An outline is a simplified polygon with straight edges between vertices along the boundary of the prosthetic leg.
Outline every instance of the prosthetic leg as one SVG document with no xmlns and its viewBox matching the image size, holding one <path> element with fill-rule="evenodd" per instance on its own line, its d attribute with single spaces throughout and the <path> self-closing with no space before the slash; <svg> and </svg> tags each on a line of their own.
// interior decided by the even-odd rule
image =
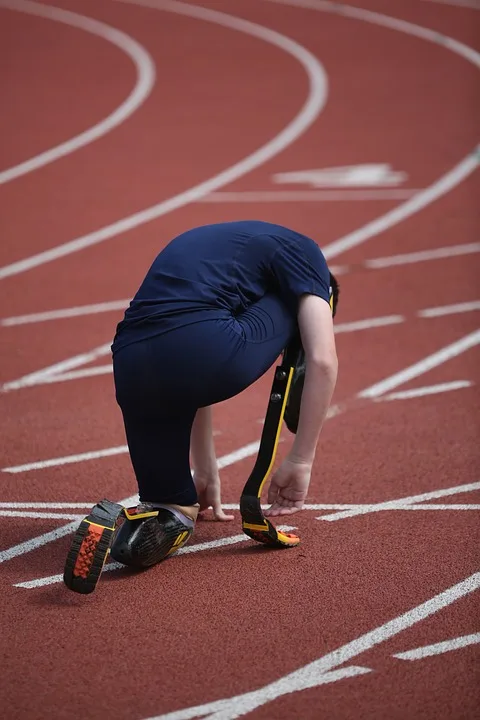
<svg viewBox="0 0 480 720">
<path fill-rule="evenodd" d="M 242 520 L 242 528 L 245 534 L 258 542 L 279 548 L 296 546 L 301 542 L 298 536 L 278 531 L 275 527 L 263 514 L 261 507 L 261 493 L 273 465 L 278 445 L 283 419 L 291 433 L 296 433 L 305 371 L 304 352 L 298 336 L 289 344 L 284 353 L 282 363 L 276 368 L 258 454 L 254 467 L 243 489 L 240 501 L 240 509 Z"/>
</svg>

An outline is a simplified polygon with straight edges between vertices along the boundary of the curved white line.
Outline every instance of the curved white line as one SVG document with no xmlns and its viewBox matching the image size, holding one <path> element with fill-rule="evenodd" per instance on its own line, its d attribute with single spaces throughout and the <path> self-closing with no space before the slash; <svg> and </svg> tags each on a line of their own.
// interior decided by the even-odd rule
<svg viewBox="0 0 480 720">
<path fill-rule="evenodd" d="M 220 12 L 171 0 L 125 0 L 132 4 L 150 7 L 207 21 L 253 36 L 279 48 L 299 61 L 307 73 L 309 81 L 309 96 L 297 116 L 274 138 L 250 155 L 217 175 L 179 194 L 137 213 L 98 230 L 51 249 L 12 264 L 0 268 L 0 279 L 14 275 L 101 242 L 195 201 L 250 172 L 272 158 L 298 139 L 315 120 L 325 105 L 327 94 L 327 79 L 324 69 L 318 60 L 302 46 L 291 39 L 275 31 L 255 23 Z"/>
<path fill-rule="evenodd" d="M 126 34 L 104 23 L 73 12 L 35 3 L 28 0 L 0 0 L 0 7 L 46 18 L 78 28 L 107 40 L 128 55 L 135 65 L 137 77 L 135 87 L 125 101 L 111 114 L 99 123 L 67 141 L 17 165 L 0 172 L 0 184 L 3 184 L 37 169 L 75 151 L 101 137 L 123 122 L 139 108 L 149 95 L 155 83 L 155 64 L 148 52 L 137 42 Z"/>
<path fill-rule="evenodd" d="M 327 245 L 323 250 L 327 259 L 337 256 L 388 229 L 414 214 L 451 190 L 475 170 L 480 163 L 480 144 L 457 165 L 427 188 L 419 192 L 400 206 L 373 221 Z M 333 13 L 368 22 L 402 32 L 440 45 L 463 57 L 480 69 L 480 54 L 468 46 L 454 39 L 418 25 L 375 12 L 335 2 L 329 2 L 325 0 L 266 0 L 269 2 Z"/>
</svg>

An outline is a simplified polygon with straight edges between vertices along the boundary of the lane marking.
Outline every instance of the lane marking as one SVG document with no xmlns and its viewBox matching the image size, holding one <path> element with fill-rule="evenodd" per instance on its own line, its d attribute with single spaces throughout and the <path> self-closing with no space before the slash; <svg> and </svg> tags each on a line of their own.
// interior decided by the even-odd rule
<svg viewBox="0 0 480 720">
<path fill-rule="evenodd" d="M 480 301 L 471 301 L 473 302 L 458 303 L 456 304 L 439 307 L 424 309 L 417 312 L 418 316 L 422 318 L 427 318 L 438 317 L 447 315 L 460 313 L 480 310 Z"/>
<path fill-rule="evenodd" d="M 128 452 L 128 445 L 120 445 L 122 446 L 111 447 L 96 451 L 92 451 L 44 460 L 11 467 L 3 468 L 2 472 L 10 473 L 14 474 L 24 472 L 28 472 L 34 470 L 38 470 L 97 459 L 105 457 L 109 457 Z"/>
<path fill-rule="evenodd" d="M 473 386 L 472 381 L 460 380 L 459 381 L 455 381 L 417 388 L 403 391 L 399 391 L 377 398 L 380 401 L 387 401 L 411 399 L 430 395 L 439 394 Z"/>
<path fill-rule="evenodd" d="M 278 135 L 254 152 L 218 174 L 170 198 L 109 225 L 65 243 L 0 268 L 0 279 L 26 271 L 109 239 L 144 224 L 191 203 L 252 171 L 277 155 L 298 139 L 314 122 L 326 104 L 328 82 L 323 66 L 307 49 L 288 37 L 261 25 L 227 14 L 201 7 L 168 0 L 150 3 L 146 1 L 131 3 L 191 17 L 219 25 L 252 36 L 278 48 L 294 58 L 301 64 L 307 75 L 309 84 L 308 96 L 303 106 L 297 115 Z"/>
<path fill-rule="evenodd" d="M 11 503 L 0 503 L 0 517 L 13 518 L 43 519 L 56 520 L 63 519 L 67 520 L 82 519 L 86 513 L 59 513 L 52 510 L 32 510 L 10 509 L 7 508 L 17 506 L 30 508 L 33 504 Z M 480 510 L 480 504 L 431 504 L 423 503 L 419 505 L 399 504 L 387 509 L 391 511 L 476 511 Z M 301 509 L 305 511 L 334 510 L 358 510 L 375 511 L 377 504 L 307 504 Z M 227 510 L 239 510 L 239 503 L 222 503 L 222 507 Z M 93 502 L 87 506 L 82 505 L 81 507 L 86 509 L 92 507 L 95 503 Z M 49 505 L 56 505 L 54 502 Z"/>
<path fill-rule="evenodd" d="M 383 316 L 345 323 L 336 324 L 334 327 L 335 334 L 352 332 L 397 324 L 405 322 L 406 318 L 401 315 L 391 315 L 389 316 Z"/>
<path fill-rule="evenodd" d="M 403 204 L 375 220 L 327 245 L 323 250 L 327 260 L 360 244 L 394 226 L 427 206 L 454 188 L 475 171 L 480 162 L 480 144 L 448 172 L 436 180 L 433 184 L 419 192 Z M 437 44 L 455 53 L 480 68 L 480 53 L 459 41 L 430 29 L 412 23 L 379 13 L 336 2 L 326 2 L 322 0 L 266 0 L 269 2 L 323 12 L 332 13 L 381 26 Z"/>
<path fill-rule="evenodd" d="M 29 386 L 29 387 L 41 385 L 75 380 L 90 377 L 113 373 L 113 364 L 105 365 L 90 367 L 63 373 L 58 373 L 37 378 L 34 383 L 28 383 L 28 385 L 22 385 L 22 387 Z"/>
<path fill-rule="evenodd" d="M 444 488 L 394 500 L 386 501 L 349 510 L 342 511 L 327 515 L 317 517 L 316 519 L 331 522 L 339 520 L 381 511 L 386 510 L 395 509 L 399 506 L 412 505 L 428 500 L 432 500 L 453 495 L 465 493 L 480 489 L 480 482 L 475 482 L 448 488 Z"/>
<path fill-rule="evenodd" d="M 191 720 L 202 717 L 208 720 L 234 720 L 284 695 L 319 686 L 327 682 L 334 682 L 341 677 L 334 678 L 332 671 L 378 645 L 383 643 L 438 612 L 460 599 L 477 590 L 480 586 L 480 573 L 476 573 L 411 609 L 311 662 L 304 666 L 256 690 L 228 698 L 152 717 L 148 720 Z M 318 616 L 321 623 L 321 609 Z"/>
<path fill-rule="evenodd" d="M 242 533 L 242 534 L 231 536 L 192 545 L 181 548 L 174 555 L 188 554 L 206 551 L 249 541 L 249 537 Z M 13 586 L 16 587 L 31 589 L 57 583 L 63 582 L 63 574 L 57 574 L 51 576 L 43 577 L 14 584 Z M 107 572 L 125 569 L 125 565 L 117 562 L 112 562 L 105 565 L 103 572 Z M 286 525 L 278 527 L 280 531 L 289 532 L 298 528 L 291 526 Z"/>
<path fill-rule="evenodd" d="M 422 0 L 428 2 L 439 3 L 452 6 L 457 6 L 459 7 L 480 10 L 480 2 L 477 0 Z"/>
<path fill-rule="evenodd" d="M 88 352 L 79 354 L 72 357 L 23 376 L 17 380 L 6 383 L 0 386 L 0 391 L 5 392 L 35 385 L 39 382 L 45 381 L 45 379 L 62 373 L 87 363 L 92 362 L 101 357 L 111 353 L 111 342 L 97 347 Z"/>
<path fill-rule="evenodd" d="M 81 509 L 84 510 L 89 509 L 95 505 L 95 501 L 85 502 L 16 502 L 0 502 L 0 509 L 7 511 L 24 510 L 32 509 L 45 510 Z M 305 504 L 303 510 L 309 511 L 324 510 L 322 509 L 332 510 L 353 509 L 377 506 L 370 504 L 349 503 L 335 504 L 316 503 L 314 504 Z M 397 506 L 405 510 L 430 508 L 435 509 L 479 509 L 480 505 L 467 504 L 457 505 L 452 504 L 444 505 L 437 504 L 429 505 L 422 503 L 422 505 L 417 507 L 412 507 L 411 505 Z M 239 510 L 239 503 L 222 503 L 222 507 L 232 510 Z M 84 513 L 74 515 L 76 517 L 83 517 Z M 265 509 L 270 507 L 266 504 L 261 506 Z M 56 513 L 52 513 L 50 517 L 57 517 Z M 43 513 L 39 513 L 38 517 L 43 517 Z M 139 496 L 135 496 L 137 502 Z"/>
<path fill-rule="evenodd" d="M 363 265 L 369 269 L 377 269 L 406 264 L 410 264 L 438 259 L 449 258 L 451 257 L 480 252 L 480 243 L 470 243 L 461 245 L 453 246 L 421 251 L 380 258 L 377 258 L 364 261 Z"/>
<path fill-rule="evenodd" d="M 63 513 L 39 511 L 9 510 L 0 509 L 0 517 L 15 518 L 40 519 L 59 520 L 67 520 L 82 519 L 85 514 L 71 513 Z"/>
<path fill-rule="evenodd" d="M 144 47 L 126 33 L 97 20 L 66 10 L 25 0 L 0 0 L 0 6 L 12 10 L 49 19 L 81 29 L 91 34 L 98 36 L 114 45 L 129 57 L 135 66 L 136 72 L 135 86 L 125 101 L 112 113 L 99 123 L 78 135 L 24 162 L 0 172 L 0 184 L 3 184 L 37 169 L 71 153 L 103 136 L 125 121 L 140 107 L 150 94 L 155 83 L 156 71 L 154 61 Z"/>
<path fill-rule="evenodd" d="M 100 313 L 116 311 L 124 311 L 130 303 L 129 299 L 115 301 L 105 302 L 55 310 L 29 314 L 13 317 L 5 318 L 0 321 L 0 325 L 6 327 L 49 321 L 59 319 L 69 318 Z"/>
<path fill-rule="evenodd" d="M 344 190 L 337 191 L 333 190 L 279 191 L 222 191 L 211 193 L 198 201 L 204 203 L 261 203 L 284 202 L 325 202 L 401 200 L 408 199 L 420 191 L 416 189 L 392 189 L 390 190 Z"/>
<path fill-rule="evenodd" d="M 394 654 L 393 657 L 404 660 L 413 661 L 452 651 L 471 645 L 480 643 L 480 633 L 476 633 L 455 638 L 445 641 L 417 648 L 412 650 Z"/>
<path fill-rule="evenodd" d="M 398 372 L 360 392 L 357 397 L 362 398 L 376 398 L 401 385 L 419 376 L 474 347 L 480 343 L 480 329 L 465 336 L 459 340 L 439 350 L 416 363 Z"/>
<path fill-rule="evenodd" d="M 407 173 L 400 171 L 394 171 L 391 165 L 386 163 L 370 163 L 350 166 L 343 166 L 276 173 L 272 177 L 272 182 L 280 184 L 295 184 L 310 185 L 315 188 L 327 188 L 340 187 L 344 188 L 397 186 L 406 181 L 408 177 Z"/>
</svg>

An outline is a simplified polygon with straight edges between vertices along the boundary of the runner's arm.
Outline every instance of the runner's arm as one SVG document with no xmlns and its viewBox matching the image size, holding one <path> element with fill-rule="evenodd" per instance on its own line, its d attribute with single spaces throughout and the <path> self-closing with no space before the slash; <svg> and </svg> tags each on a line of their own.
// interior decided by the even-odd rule
<svg viewBox="0 0 480 720">
<path fill-rule="evenodd" d="M 297 432 L 289 456 L 292 461 L 313 464 L 318 438 L 326 416 L 337 380 L 338 366 L 332 316 L 329 304 L 323 299 L 314 295 L 303 295 L 299 301 L 298 322 L 306 359 L 306 370 Z"/>
</svg>

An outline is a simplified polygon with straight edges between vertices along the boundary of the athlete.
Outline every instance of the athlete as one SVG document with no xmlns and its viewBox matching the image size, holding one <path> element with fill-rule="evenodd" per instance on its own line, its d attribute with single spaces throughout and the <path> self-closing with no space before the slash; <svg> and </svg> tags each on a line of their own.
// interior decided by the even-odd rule
<svg viewBox="0 0 480 720">
<path fill-rule="evenodd" d="M 297 371 L 302 377 L 291 390 L 292 407 L 297 406 L 297 418 L 286 423 L 295 435 L 291 450 L 269 483 L 267 516 L 289 515 L 302 509 L 307 494 L 319 435 L 329 406 L 337 378 L 337 360 L 333 326 L 338 300 L 339 288 L 318 245 L 312 239 L 290 229 L 263 221 L 236 221 L 194 228 L 174 238 L 157 256 L 117 328 L 112 347 L 116 398 L 122 413 L 131 461 L 138 485 L 140 506 L 126 511 L 123 524 L 117 529 L 110 552 L 113 559 L 139 568 L 155 564 L 180 548 L 191 536 L 199 512 L 212 508 L 215 520 L 226 521 L 234 518 L 222 510 L 219 472 L 214 450 L 211 406 L 239 394 L 262 376 L 275 362 L 295 336 L 300 336 L 305 362 Z M 82 538 L 78 538 L 77 547 L 71 558 L 72 567 L 78 559 Z M 92 532 L 93 520 L 83 533 Z"/>
</svg>

